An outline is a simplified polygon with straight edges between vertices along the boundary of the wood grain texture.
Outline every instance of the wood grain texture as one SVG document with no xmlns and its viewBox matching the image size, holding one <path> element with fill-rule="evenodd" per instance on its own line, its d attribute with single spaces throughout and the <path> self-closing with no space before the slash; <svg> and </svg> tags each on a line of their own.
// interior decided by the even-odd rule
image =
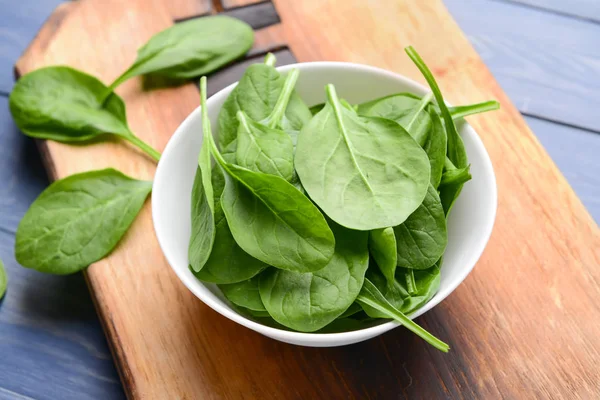
<svg viewBox="0 0 600 400">
<path fill-rule="evenodd" d="M 339 60 L 359 62 L 382 67 L 424 81 L 401 49 L 412 43 L 432 68 L 450 102 L 457 104 L 497 98 L 504 108 L 500 112 L 469 118 L 481 136 L 496 168 L 500 197 L 496 226 L 490 242 L 475 270 L 453 295 L 418 321 L 453 347 L 449 355 L 441 354 L 401 328 L 365 343 L 334 349 L 308 349 L 275 342 L 237 325 L 207 308 L 182 286 L 163 259 L 152 231 L 149 206 L 145 208 L 124 240 L 108 258 L 91 266 L 86 275 L 131 398 L 421 398 L 596 398 L 600 393 L 600 306 L 596 305 L 600 292 L 600 236 L 597 227 L 554 164 L 439 1 L 302 0 L 275 2 L 283 23 L 278 32 L 300 61 Z M 110 9 L 123 6 L 119 0 L 79 1 L 62 20 L 49 39 L 41 33 L 17 65 L 20 74 L 45 65 L 63 63 L 87 70 L 109 82 L 135 58 L 135 48 L 157 31 L 169 25 L 169 10 L 161 0 L 129 0 L 126 12 L 115 14 Z M 161 150 L 177 125 L 198 103 L 198 93 L 193 85 L 142 92 L 140 80 L 132 80 L 118 90 L 126 100 L 131 129 Z M 154 172 L 154 164 L 121 142 L 84 147 L 73 147 L 49 142 L 46 147 L 54 177 L 111 165 L 144 179 Z M 94 43 L 84 48 L 75 44 Z"/>
<path fill-rule="evenodd" d="M 509 2 L 490 0 L 445 0 L 446 4 L 473 45 L 518 109 L 523 113 L 577 126 L 593 131 L 600 132 L 596 117 L 600 104 L 600 25 L 561 15 L 549 13 L 541 9 L 519 6 Z M 565 2 L 565 7 L 572 2 Z"/>
</svg>

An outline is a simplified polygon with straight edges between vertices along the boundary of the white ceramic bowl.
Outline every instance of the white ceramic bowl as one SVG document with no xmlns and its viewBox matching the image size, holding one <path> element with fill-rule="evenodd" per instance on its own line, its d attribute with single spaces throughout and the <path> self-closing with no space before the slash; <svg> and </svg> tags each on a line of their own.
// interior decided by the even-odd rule
<svg viewBox="0 0 600 400">
<path fill-rule="evenodd" d="M 291 332 L 266 326 L 242 316 L 233 309 L 215 285 L 203 283 L 195 278 L 188 268 L 188 246 L 190 235 L 190 217 L 191 191 L 197 164 L 197 158 L 202 142 L 201 114 L 198 106 L 179 127 L 168 143 L 159 163 L 154 182 L 152 198 L 152 211 L 155 229 L 161 248 L 174 271 L 188 289 L 207 305 L 224 316 L 248 328 L 274 339 L 293 344 L 316 347 L 340 346 L 367 340 L 399 326 L 394 322 L 384 322 L 378 325 L 351 332 L 322 334 Z M 468 124 L 464 123 L 459 128 L 471 165 L 472 180 L 466 184 L 451 213 L 448 224 L 449 240 L 441 272 L 441 283 L 438 293 L 423 307 L 414 314 L 412 318 L 422 315 L 446 298 L 467 276 L 481 255 L 492 231 L 497 205 L 497 192 L 495 178 L 491 162 L 482 142 L 476 133 Z M 297 68 L 301 72 L 295 89 L 309 106 L 325 101 L 325 84 L 333 83 L 339 96 L 354 104 L 399 92 L 411 92 L 422 96 L 430 90 L 402 76 L 377 68 L 349 63 L 329 62 L 291 64 L 277 69 L 284 74 L 292 68 Z M 217 126 L 217 117 L 223 103 L 236 84 L 222 90 L 208 99 L 207 106 L 214 133 Z"/>
</svg>

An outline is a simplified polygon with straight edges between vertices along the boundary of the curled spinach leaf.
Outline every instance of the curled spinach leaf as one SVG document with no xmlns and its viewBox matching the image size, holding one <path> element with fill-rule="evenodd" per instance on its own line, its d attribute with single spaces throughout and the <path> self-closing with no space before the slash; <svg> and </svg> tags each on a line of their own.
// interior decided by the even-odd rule
<svg viewBox="0 0 600 400">
<path fill-rule="evenodd" d="M 218 117 L 218 132 L 217 141 L 225 159 L 229 161 L 235 161 L 236 146 L 239 123 L 237 116 L 238 112 L 242 111 L 252 120 L 261 122 L 271 114 L 284 87 L 284 79 L 274 67 L 275 57 L 270 53 L 263 64 L 254 64 L 248 67 L 237 85 L 223 104 Z M 281 128 L 292 137 L 293 144 L 298 132 L 312 117 L 309 109 L 295 91 L 291 95 L 283 116 L 277 127 Z"/>
<path fill-rule="evenodd" d="M 410 215 L 404 223 L 393 228 L 395 235 L 397 246 L 397 260 L 398 266 L 416 269 L 426 269 L 433 265 L 442 255 L 445 250 L 447 243 L 447 230 L 445 214 L 439 197 L 436 190 L 430 185 L 422 204 L 418 207 L 416 211 Z"/>
<path fill-rule="evenodd" d="M 154 35 L 145 45 L 138 50 L 138 54 L 134 64 L 111 84 L 110 91 L 129 78 L 144 74 L 153 74 L 180 79 L 194 78 L 212 72 L 245 54 L 252 46 L 254 39 L 252 27 L 240 20 L 222 15 L 208 16 L 179 23 Z"/>
<path fill-rule="evenodd" d="M 445 343 L 438 339 L 421 327 L 392 305 L 387 300 L 374 284 L 366 277 L 364 284 L 357 298 L 357 302 L 362 306 L 366 313 L 370 315 L 371 310 L 375 310 L 378 318 L 381 314 L 400 323 L 417 335 L 439 350 L 447 353 L 450 347 Z"/>
<path fill-rule="evenodd" d="M 394 283 L 397 263 L 397 246 L 395 234 L 393 228 L 389 227 L 387 228 L 374 230 L 370 232 L 369 239 L 369 246 L 370 252 L 380 270 L 387 280 L 390 285 Z"/>
<path fill-rule="evenodd" d="M 135 180 L 113 169 L 106 169 L 76 174 L 53 183 L 36 199 L 19 224 L 16 234 L 15 252 L 17 261 L 25 267 L 52 274 L 70 274 L 82 270 L 92 263 L 101 259 L 111 252 L 126 232 L 141 209 L 152 188 L 152 182 Z"/>
<path fill-rule="evenodd" d="M 5 293 L 6 293 L 8 280 L 6 272 L 2 260 L 0 260 L 0 300 L 3 298 Z"/>
<path fill-rule="evenodd" d="M 233 284 L 219 285 L 219 287 L 227 299 L 236 305 L 255 312 L 259 312 L 259 314 L 253 314 L 253 316 L 269 316 L 265 307 L 264 306 L 259 293 L 259 275 L 248 280 Z"/>
<path fill-rule="evenodd" d="M 444 171 L 440 183 L 440 188 L 444 186 L 451 185 L 456 185 L 463 184 L 472 179 L 470 172 L 470 166 L 459 169 L 454 168 Z"/>
<path fill-rule="evenodd" d="M 298 272 L 311 272 L 324 268 L 333 255 L 335 244 L 334 236 L 318 208 L 301 192 L 281 177 L 257 172 L 226 162 L 214 143 L 211 135 L 207 133 L 206 137 L 210 140 L 213 155 L 225 173 L 225 187 L 220 201 L 231 232 L 237 243 L 242 249 L 255 258 L 275 267 Z M 202 78 L 202 89 L 205 90 L 206 79 Z"/>
<path fill-rule="evenodd" d="M 161 154 L 132 133 L 127 124 L 124 101 L 117 95 L 111 92 L 106 98 L 108 88 L 95 77 L 68 67 L 47 67 L 30 72 L 19 79 L 11 93 L 9 102 L 11 112 L 16 124 L 23 133 L 34 138 L 53 140 L 66 143 L 87 141 L 100 137 L 105 134 L 114 134 L 137 146 L 157 161 Z"/>
<path fill-rule="evenodd" d="M 334 233 L 336 242 L 335 253 L 326 267 L 314 272 L 302 273 L 279 270 L 272 268 L 261 274 L 259 288 L 262 301 L 269 313 L 278 323 L 298 331 L 311 332 L 321 329 L 333 321 L 341 315 L 351 306 L 362 287 L 364 276 L 368 266 L 367 232 L 353 231 L 332 223 L 331 227 Z"/>
<path fill-rule="evenodd" d="M 302 130 L 298 138 L 295 160 L 295 166 L 303 186 L 311 198 L 328 216 L 341 225 L 352 229 L 369 230 L 398 225 L 403 222 L 421 203 L 426 193 L 430 177 L 430 167 L 427 155 L 413 138 L 396 122 L 378 117 L 360 117 L 354 112 L 341 105 L 333 85 L 327 85 L 328 103 Z"/>
<path fill-rule="evenodd" d="M 430 182 L 434 189 L 438 187 L 442 178 L 446 155 L 447 141 L 446 132 L 438 114 L 430 107 L 429 112 L 431 123 L 429 131 L 423 136 L 423 141 L 419 143 L 423 148 L 427 154 L 429 159 L 431 169 Z"/>
</svg>

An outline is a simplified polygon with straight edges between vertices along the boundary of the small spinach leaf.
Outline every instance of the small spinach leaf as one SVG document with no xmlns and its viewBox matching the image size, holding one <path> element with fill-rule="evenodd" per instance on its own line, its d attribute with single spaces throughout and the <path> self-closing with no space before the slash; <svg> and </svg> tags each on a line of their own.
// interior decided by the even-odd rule
<svg viewBox="0 0 600 400">
<path fill-rule="evenodd" d="M 422 204 L 418 207 L 416 211 L 410 215 L 404 223 L 393 228 L 395 233 L 397 248 L 397 260 L 398 266 L 416 269 L 425 269 L 430 267 L 442 256 L 447 244 L 447 230 L 445 214 L 439 197 L 436 190 L 430 185 Z"/>
<path fill-rule="evenodd" d="M 268 55 L 264 64 L 254 64 L 248 67 L 239 82 L 224 103 L 219 113 L 218 122 L 217 141 L 225 159 L 229 161 L 235 160 L 237 134 L 240 121 L 236 118 L 238 111 L 242 111 L 252 120 L 261 122 L 271 114 L 279 98 L 284 85 L 284 79 L 272 65 L 274 61 L 274 55 Z M 292 137 L 294 143 L 295 137 L 304 124 L 310 120 L 312 116 L 309 109 L 295 91 L 291 95 L 284 114 L 278 127 L 282 129 Z"/>
<path fill-rule="evenodd" d="M 430 182 L 434 189 L 438 187 L 442 178 L 444 165 L 446 158 L 447 139 L 445 130 L 440 118 L 434 110 L 430 107 L 429 114 L 431 122 L 431 127 L 424 137 L 424 141 L 420 143 L 427 154 L 429 159 L 431 169 Z"/>
<path fill-rule="evenodd" d="M 179 79 L 187 79 L 197 77 L 214 71 L 245 54 L 252 46 L 254 39 L 253 29 L 241 20 L 221 15 L 216 15 L 194 19 L 179 23 L 154 35 L 146 44 L 139 49 L 137 57 L 133 65 L 118 78 L 110 87 L 111 91 L 124 81 L 132 77 L 148 73 Z"/>
<path fill-rule="evenodd" d="M 6 272 L 2 260 L 0 260 L 0 300 L 2 299 L 5 293 L 6 293 L 8 280 Z"/>
<path fill-rule="evenodd" d="M 253 311 L 266 313 L 266 309 L 264 306 L 259 293 L 259 276 L 256 276 L 248 280 L 232 284 L 219 285 L 219 287 L 227 299 L 236 305 Z"/>
<path fill-rule="evenodd" d="M 135 180 L 113 169 L 106 169 L 76 174 L 53 183 L 36 199 L 19 224 L 16 234 L 15 252 L 17 261 L 25 267 L 52 274 L 69 274 L 82 270 L 92 263 L 101 259 L 111 252 L 125 233 L 141 209 L 152 188 L 152 182 Z"/>
<path fill-rule="evenodd" d="M 444 171 L 440 183 L 440 189 L 444 186 L 451 185 L 456 185 L 463 184 L 473 178 L 470 173 L 470 166 L 459 169 L 451 169 Z"/>
<path fill-rule="evenodd" d="M 210 140 L 213 155 L 226 174 L 225 187 L 220 201 L 231 232 L 237 243 L 242 249 L 255 258 L 275 267 L 298 272 L 309 272 L 321 269 L 329 262 L 334 253 L 335 239 L 324 217 L 315 205 L 301 192 L 281 177 L 257 172 L 226 162 L 214 143 L 211 135 L 207 133 L 206 137 Z M 201 88 L 205 90 L 206 79 L 202 78 Z M 205 105 L 205 96 L 203 96 L 203 108 Z"/>
<path fill-rule="evenodd" d="M 132 133 L 127 124 L 124 101 L 117 95 L 112 93 L 105 99 L 108 88 L 95 77 L 68 67 L 47 67 L 30 72 L 19 79 L 10 95 L 10 109 L 16 124 L 23 133 L 34 138 L 53 140 L 64 143 L 87 141 L 108 133 L 116 135 L 127 140 L 147 153 L 157 161 L 160 157 L 159 153 Z"/>
<path fill-rule="evenodd" d="M 447 353 L 450 347 L 445 343 L 438 339 L 421 327 L 392 305 L 387 300 L 372 282 L 366 277 L 364 284 L 357 298 L 357 302 L 362 305 L 367 315 L 373 310 L 377 311 L 376 315 L 383 314 L 388 318 L 393 319 L 403 325 L 417 335 L 439 350 Z"/>
<path fill-rule="evenodd" d="M 382 229 L 377 229 L 370 232 L 369 239 L 369 248 L 371 254 L 378 266 L 390 285 L 395 281 L 395 272 L 397 264 L 397 247 L 394 229 L 390 227 Z"/>
<path fill-rule="evenodd" d="M 261 274 L 259 287 L 261 298 L 270 315 L 278 322 L 287 327 L 304 332 L 313 332 L 326 326 L 340 316 L 351 306 L 362 287 L 364 276 L 368 266 L 367 232 L 353 231 L 331 222 L 331 227 L 334 233 L 336 242 L 335 253 L 326 267 L 314 272 L 302 273 L 279 270 L 272 268 Z"/>
<path fill-rule="evenodd" d="M 330 217 L 339 224 L 352 229 L 369 230 L 398 225 L 403 222 L 421 203 L 427 190 L 430 168 L 427 155 L 413 138 L 396 122 L 378 117 L 361 117 L 341 105 L 332 85 L 327 85 L 328 101 L 324 109 L 306 124 L 299 135 L 295 159 L 295 166 L 303 186 L 313 201 Z"/>
</svg>

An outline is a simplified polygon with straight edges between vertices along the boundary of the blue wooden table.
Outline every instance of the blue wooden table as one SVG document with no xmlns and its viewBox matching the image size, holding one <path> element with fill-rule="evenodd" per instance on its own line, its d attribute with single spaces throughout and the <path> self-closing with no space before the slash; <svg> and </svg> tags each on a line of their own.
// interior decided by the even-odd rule
<svg viewBox="0 0 600 400">
<path fill-rule="evenodd" d="M 0 0 L 0 258 L 4 260 L 9 277 L 9 291 L 0 305 L 0 399 L 117 399 L 125 397 L 82 275 L 58 277 L 44 275 L 19 267 L 13 256 L 14 234 L 19 221 L 29 205 L 48 183 L 33 141 L 21 135 L 11 121 L 7 98 L 13 84 L 12 68 L 14 63 L 60 0 Z M 502 86 L 525 117 L 530 127 L 564 174 L 596 221 L 600 221 L 600 128 L 597 117 L 600 109 L 600 0 L 445 0 L 450 11 Z"/>
</svg>

